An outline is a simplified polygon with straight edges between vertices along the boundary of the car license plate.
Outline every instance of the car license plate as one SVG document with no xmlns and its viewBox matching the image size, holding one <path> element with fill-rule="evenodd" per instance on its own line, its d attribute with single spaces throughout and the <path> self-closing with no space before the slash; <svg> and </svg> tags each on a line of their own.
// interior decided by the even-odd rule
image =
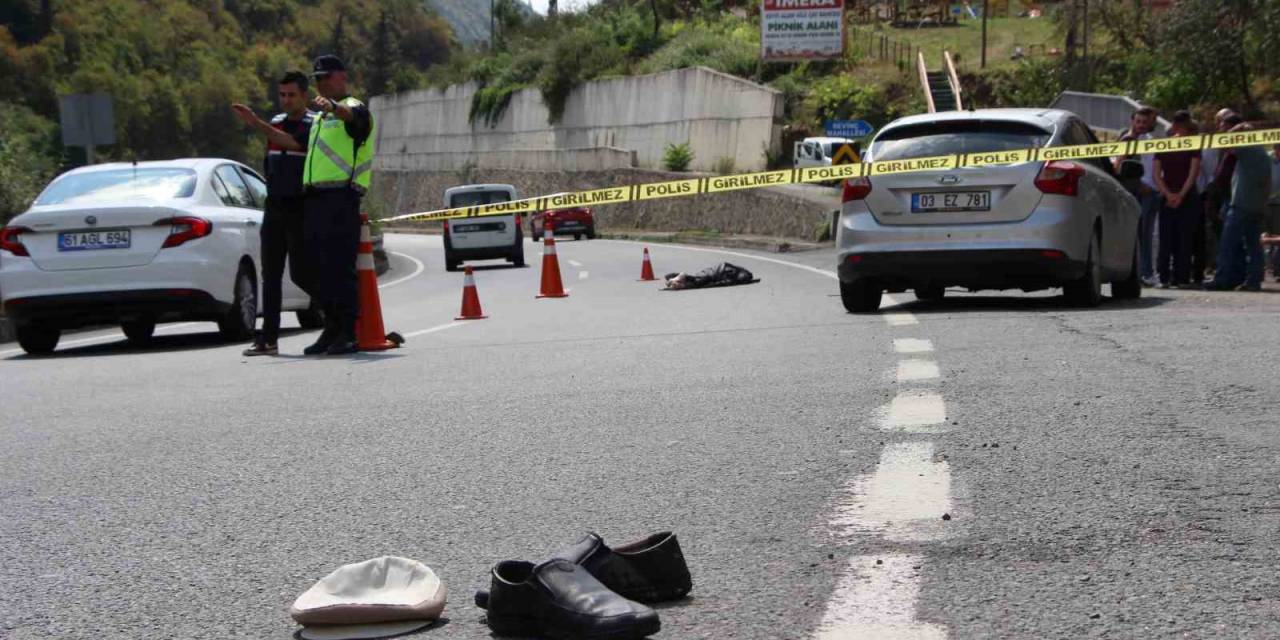
<svg viewBox="0 0 1280 640">
<path fill-rule="evenodd" d="M 456 224 L 452 230 L 456 233 L 468 233 L 488 231 L 505 231 L 507 225 L 503 222 L 495 223 L 463 224 Z"/>
<path fill-rule="evenodd" d="M 990 211 L 990 191 L 973 191 L 965 192 L 912 193 L 911 209 L 913 213 L 936 212 Z"/>
<path fill-rule="evenodd" d="M 131 230 L 105 230 L 81 232 L 68 232 L 60 233 L 58 237 L 58 251 L 77 251 L 111 249 L 127 249 L 131 247 Z"/>
</svg>

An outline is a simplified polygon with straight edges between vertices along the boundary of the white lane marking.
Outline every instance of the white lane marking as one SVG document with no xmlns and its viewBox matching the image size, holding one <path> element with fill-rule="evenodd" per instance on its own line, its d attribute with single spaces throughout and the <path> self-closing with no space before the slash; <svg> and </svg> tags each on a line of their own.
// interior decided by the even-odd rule
<svg viewBox="0 0 1280 640">
<path fill-rule="evenodd" d="M 835 534 L 846 535 L 867 532 L 876 533 L 894 541 L 923 541 L 940 539 L 945 532 L 943 515 L 952 512 L 950 465 L 944 461 L 934 462 L 934 444 L 929 442 L 905 442 L 886 444 L 874 473 L 856 478 L 846 484 L 846 496 L 828 524 Z"/>
<path fill-rule="evenodd" d="M 945 640 L 948 632 L 941 625 L 919 622 L 916 617 L 916 607 L 920 590 L 920 568 L 923 562 L 923 556 L 900 554 L 852 556 L 846 574 L 839 582 L 815 636 L 815 640 Z"/>
<path fill-rule="evenodd" d="M 415 270 L 411 273 L 403 277 L 384 283 L 379 284 L 378 289 L 385 289 L 402 283 L 419 275 L 424 271 L 425 267 L 424 263 L 414 257 L 398 252 L 388 251 L 389 254 L 396 255 L 415 263 Z"/>
<path fill-rule="evenodd" d="M 106 343 L 125 340 L 126 336 L 122 332 L 118 331 L 117 332 L 105 335 L 101 335 L 68 341 L 60 341 L 57 347 L 61 348 L 99 343 Z M 163 325 L 156 328 L 154 333 L 159 333 L 171 331 L 177 329 L 202 324 L 198 322 L 183 322 L 181 323 Z M 2 351 L 0 351 L 0 357 L 24 353 L 23 349 L 19 348 Z"/>
<path fill-rule="evenodd" d="M 589 271 L 580 271 L 578 275 L 578 279 L 583 280 L 588 279 L 589 275 Z"/>
<path fill-rule="evenodd" d="M 463 325 L 466 322 L 456 321 L 449 323 L 404 334 L 403 334 L 405 338 L 409 338 L 424 335 L 441 331 Z"/>
<path fill-rule="evenodd" d="M 900 393 L 889 405 L 881 421 L 881 428 L 887 430 L 896 430 L 921 433 L 937 433 L 947 430 L 937 425 L 943 425 L 946 420 L 946 408 L 942 396 L 932 392 L 909 391 Z"/>
<path fill-rule="evenodd" d="M 940 372 L 937 363 L 929 360 L 912 359 L 910 360 L 903 360 L 898 363 L 897 374 L 897 382 L 905 382 L 927 380 L 935 379 L 940 377 Z"/>
<path fill-rule="evenodd" d="M 919 324 L 914 314 L 908 312 L 901 312 L 897 313 L 887 313 L 882 316 L 887 323 L 891 326 L 907 326 Z"/>
<path fill-rule="evenodd" d="M 905 354 L 928 353 L 934 350 L 932 342 L 926 339 L 917 339 L 908 338 L 904 339 L 895 339 L 893 342 L 895 353 Z"/>
<path fill-rule="evenodd" d="M 583 265 L 582 263 L 574 260 L 568 260 L 567 263 L 574 267 L 582 267 Z"/>
<path fill-rule="evenodd" d="M 690 251 L 721 254 L 763 261 L 804 270 L 813 273 L 834 279 L 838 279 L 837 273 L 797 263 L 761 256 L 719 249 L 692 247 L 675 244 L 665 244 L 664 247 Z M 642 245 L 643 243 L 620 240 L 609 240 L 608 242 Z"/>
</svg>

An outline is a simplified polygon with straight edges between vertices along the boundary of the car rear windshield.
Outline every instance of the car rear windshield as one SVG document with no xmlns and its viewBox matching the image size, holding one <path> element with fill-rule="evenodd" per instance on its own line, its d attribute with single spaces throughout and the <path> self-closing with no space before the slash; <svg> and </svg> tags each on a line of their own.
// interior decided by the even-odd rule
<svg viewBox="0 0 1280 640">
<path fill-rule="evenodd" d="M 491 204 L 506 202 L 511 200 L 510 194 L 505 191 L 496 191 L 484 191 L 464 192 L 456 193 L 451 196 L 450 207 L 461 207 Z"/>
<path fill-rule="evenodd" d="M 869 153 L 874 161 L 896 160 L 949 155 L 959 153 L 983 153 L 1043 147 L 1051 139 L 1051 133 L 1033 125 L 1018 122 L 973 120 L 937 122 L 899 127 L 884 132 L 873 145 Z"/>
<path fill-rule="evenodd" d="M 190 169 L 178 168 L 129 168 L 125 169 L 89 172 L 67 175 L 48 186 L 35 202 L 36 206 L 129 200 L 161 200 L 192 197 L 196 184 L 196 172 Z"/>
</svg>

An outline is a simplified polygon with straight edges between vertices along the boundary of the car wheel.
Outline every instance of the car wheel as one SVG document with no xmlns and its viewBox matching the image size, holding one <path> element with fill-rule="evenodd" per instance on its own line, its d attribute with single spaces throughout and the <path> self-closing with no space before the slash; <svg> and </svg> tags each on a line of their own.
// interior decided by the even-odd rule
<svg viewBox="0 0 1280 640">
<path fill-rule="evenodd" d="M 582 238 L 582 234 L 580 233 L 574 233 L 573 236 L 575 241 L 580 241 Z"/>
<path fill-rule="evenodd" d="M 1100 261 L 1098 257 L 1098 237 L 1096 233 L 1091 238 L 1085 272 L 1079 279 L 1066 285 L 1064 289 L 1065 296 L 1072 305 L 1082 307 L 1095 307 L 1100 304 L 1102 296 L 1101 292 L 1102 282 Z"/>
<path fill-rule="evenodd" d="M 923 301 L 937 301 L 943 299 L 946 291 L 944 287 L 940 286 L 927 286 L 925 287 L 918 287 L 914 289 L 914 294 L 917 299 Z"/>
<path fill-rule="evenodd" d="M 44 327 L 37 327 L 29 325 L 18 325 L 14 327 L 17 341 L 22 349 L 30 355 L 47 355 L 54 351 L 60 338 L 61 330 Z"/>
<path fill-rule="evenodd" d="M 592 240 L 596 238 L 596 232 L 593 226 L 589 227 L 586 233 L 586 239 Z"/>
<path fill-rule="evenodd" d="M 864 313 L 873 312 L 879 309 L 883 292 L 882 288 L 865 278 L 860 278 L 850 282 L 840 281 L 840 291 L 842 303 L 847 311 L 851 313 Z"/>
<path fill-rule="evenodd" d="M 154 333 L 156 325 L 155 319 L 142 319 L 126 321 L 121 323 L 122 330 L 130 342 L 137 344 L 144 344 L 150 341 Z"/>
<path fill-rule="evenodd" d="M 256 285 L 251 267 L 242 265 L 236 277 L 234 292 L 234 300 L 231 307 L 226 314 L 218 323 L 221 334 L 229 340 L 242 340 L 248 338 L 253 332 L 256 325 L 257 310 Z"/>
<path fill-rule="evenodd" d="M 304 329 L 312 330 L 323 328 L 325 323 L 324 312 L 313 300 L 309 309 L 296 311 L 296 317 L 300 326 Z"/>
<path fill-rule="evenodd" d="M 1137 243 L 1135 242 L 1130 273 L 1124 280 L 1113 282 L 1111 285 L 1111 293 L 1113 298 L 1117 299 L 1130 300 L 1141 298 L 1142 287 L 1140 270 L 1139 265 L 1139 249 Z"/>
</svg>

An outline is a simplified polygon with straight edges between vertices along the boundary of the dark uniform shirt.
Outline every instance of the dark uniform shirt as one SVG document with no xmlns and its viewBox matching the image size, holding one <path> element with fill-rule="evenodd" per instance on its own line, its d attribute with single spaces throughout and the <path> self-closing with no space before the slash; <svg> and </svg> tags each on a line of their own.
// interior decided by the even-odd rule
<svg viewBox="0 0 1280 640">
<path fill-rule="evenodd" d="M 302 179 L 310 128 L 315 115 L 307 111 L 300 120 L 290 120 L 285 113 L 278 114 L 271 121 L 272 126 L 289 134 L 303 149 L 298 151 L 286 150 L 269 141 L 265 163 L 269 196 L 277 198 L 297 197 L 302 195 Z"/>
</svg>

